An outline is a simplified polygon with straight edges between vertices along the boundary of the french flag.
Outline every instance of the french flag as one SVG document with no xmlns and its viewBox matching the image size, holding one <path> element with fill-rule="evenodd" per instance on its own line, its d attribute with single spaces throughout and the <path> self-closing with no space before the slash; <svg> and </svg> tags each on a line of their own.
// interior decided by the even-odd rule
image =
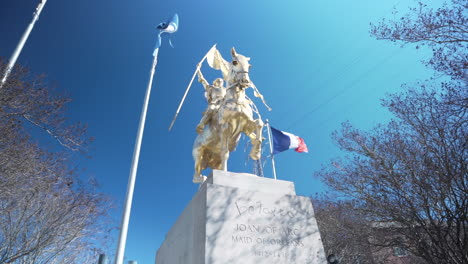
<svg viewBox="0 0 468 264">
<path fill-rule="evenodd" d="M 295 149 L 296 152 L 303 152 L 308 153 L 308 150 L 306 145 L 303 139 L 293 134 L 286 132 L 278 130 L 270 126 L 271 132 L 272 132 L 273 144 L 273 154 L 276 154 L 284 151 L 290 149 Z"/>
</svg>

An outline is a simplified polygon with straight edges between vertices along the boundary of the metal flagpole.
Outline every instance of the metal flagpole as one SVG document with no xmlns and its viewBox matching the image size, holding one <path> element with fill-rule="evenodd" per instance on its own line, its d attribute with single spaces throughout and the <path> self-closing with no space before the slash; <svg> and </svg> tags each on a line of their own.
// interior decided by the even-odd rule
<svg viewBox="0 0 468 264">
<path fill-rule="evenodd" d="M 119 239 L 115 260 L 115 264 L 122 264 L 124 255 L 126 241 L 129 221 L 132 202 L 134 189 L 139 158 L 141 145 L 146 117 L 147 110 L 151 91 L 152 83 L 155 70 L 157 63 L 157 59 L 159 48 L 157 48 L 154 53 L 154 57 L 149 79 L 141 115 L 134 150 L 128 183 L 127 189 L 126 200 L 125 202 Z"/>
<path fill-rule="evenodd" d="M 13 53 L 6 68 L 0 84 L 0 89 L 2 88 L 11 72 L 16 62 L 16 61 L 20 54 L 22 49 L 32 30 L 35 24 L 35 23 L 39 18 L 39 16 L 41 12 L 47 1 L 48 0 L 41 0 L 39 3 L 33 16 L 33 20 L 32 21 L 29 25 L 26 30 L 23 34 L 21 39 Z"/>
<path fill-rule="evenodd" d="M 269 142 L 270 148 L 270 153 L 272 162 L 272 166 L 273 174 L 275 180 L 277 179 L 276 175 L 275 162 L 273 152 L 273 146 L 272 141 L 271 130 L 270 125 L 268 119 L 266 119 L 266 123 L 268 127 L 267 131 L 268 131 Z"/>
<path fill-rule="evenodd" d="M 153 54 L 153 61 L 143 106 L 138 129 L 137 135 L 128 182 L 126 197 L 122 218 L 122 222 L 120 231 L 119 240 L 116 252 L 115 260 L 115 264 L 123 264 L 124 255 L 129 221 L 131 208 L 135 183 L 142 140 L 146 117 L 154 74 L 157 63 L 157 59 L 160 45 L 161 45 L 161 33 L 173 33 L 177 31 L 179 21 L 177 13 L 166 23 L 160 23 L 156 28 L 160 30 L 158 36 L 158 41 Z"/>
</svg>

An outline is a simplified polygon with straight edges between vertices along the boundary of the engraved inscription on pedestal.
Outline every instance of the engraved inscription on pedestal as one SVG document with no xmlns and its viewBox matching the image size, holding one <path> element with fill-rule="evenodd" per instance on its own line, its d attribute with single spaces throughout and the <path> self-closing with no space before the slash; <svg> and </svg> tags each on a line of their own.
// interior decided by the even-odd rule
<svg viewBox="0 0 468 264">
<path fill-rule="evenodd" d="M 277 195 L 269 193 L 249 192 L 223 187 L 211 186 L 208 190 L 208 198 L 226 196 L 228 203 L 218 202 L 214 199 L 207 209 L 207 226 L 206 263 L 253 263 L 257 264 L 266 263 L 325 263 L 323 249 L 310 200 L 305 197 Z"/>
<path fill-rule="evenodd" d="M 212 176 L 204 183 L 168 233 L 165 240 L 157 252 L 156 263 L 161 264 L 296 264 L 323 264 L 327 263 L 310 199 L 306 197 L 296 196 L 293 183 L 289 182 L 258 177 L 253 175 L 219 171 L 214 171 Z"/>
</svg>

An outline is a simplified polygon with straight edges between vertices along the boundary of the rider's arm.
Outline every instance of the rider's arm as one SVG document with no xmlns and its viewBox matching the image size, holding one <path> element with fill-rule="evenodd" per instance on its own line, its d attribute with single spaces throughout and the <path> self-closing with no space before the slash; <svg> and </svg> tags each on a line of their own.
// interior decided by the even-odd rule
<svg viewBox="0 0 468 264">
<path fill-rule="evenodd" d="M 201 84 L 202 82 L 202 84 L 205 88 L 206 90 L 206 88 L 209 84 L 204 77 L 200 69 L 197 70 L 198 80 Z"/>
</svg>

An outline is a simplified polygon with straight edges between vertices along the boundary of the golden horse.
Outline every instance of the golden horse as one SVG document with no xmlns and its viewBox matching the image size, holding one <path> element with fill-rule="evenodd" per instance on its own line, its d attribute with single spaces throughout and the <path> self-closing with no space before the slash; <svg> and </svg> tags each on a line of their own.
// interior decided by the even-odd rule
<svg viewBox="0 0 468 264">
<path fill-rule="evenodd" d="M 192 153 L 195 162 L 193 182 L 198 183 L 202 183 L 207 178 L 200 173 L 207 168 L 223 170 L 227 170 L 227 163 L 230 153 L 236 148 L 242 132 L 249 137 L 252 145 L 250 156 L 253 160 L 258 160 L 261 156 L 261 148 L 263 123 L 261 118 L 253 119 L 253 102 L 245 95 L 245 90 L 253 85 L 249 78 L 250 58 L 237 53 L 233 47 L 231 51 L 232 59 L 231 63 L 224 61 L 220 63 L 223 77 L 227 84 L 226 95 L 219 108 L 217 114 L 215 114 L 210 123 L 206 125 L 202 133 L 198 135 L 195 140 Z"/>
</svg>

